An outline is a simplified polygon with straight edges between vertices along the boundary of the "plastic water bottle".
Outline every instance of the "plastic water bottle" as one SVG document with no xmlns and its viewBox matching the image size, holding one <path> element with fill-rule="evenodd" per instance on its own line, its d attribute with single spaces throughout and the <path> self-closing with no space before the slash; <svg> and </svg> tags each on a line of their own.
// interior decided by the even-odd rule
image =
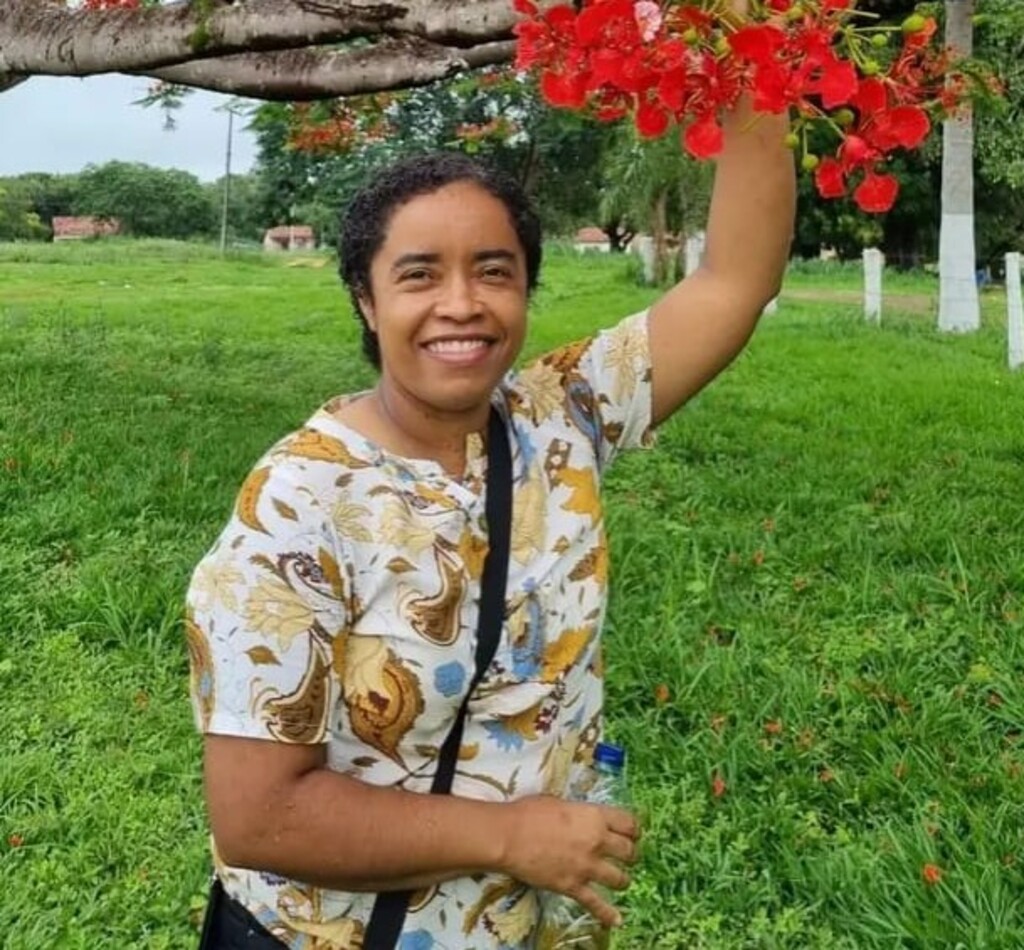
<svg viewBox="0 0 1024 950">
<path fill-rule="evenodd" d="M 610 944 L 610 931 L 601 925 L 590 913 L 569 897 L 555 893 L 545 893 L 542 898 L 540 926 L 534 950 L 605 950 Z M 623 747 L 607 743 L 599 743 L 594 750 L 592 768 L 582 787 L 583 794 L 574 799 L 598 804 L 626 806 L 629 800 L 625 769 L 626 755 Z M 608 893 L 601 888 L 603 897 Z"/>
</svg>

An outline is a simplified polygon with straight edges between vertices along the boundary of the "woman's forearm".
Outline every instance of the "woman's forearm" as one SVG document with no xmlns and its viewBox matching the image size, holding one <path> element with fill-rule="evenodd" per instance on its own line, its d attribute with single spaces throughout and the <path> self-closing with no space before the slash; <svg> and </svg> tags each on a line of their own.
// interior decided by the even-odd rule
<svg viewBox="0 0 1024 950">
<path fill-rule="evenodd" d="M 347 891 L 373 891 L 417 889 L 469 874 L 504 870 L 509 824 L 508 805 L 471 800 L 448 795 L 428 795 L 372 786 L 321 767 L 308 772 L 289 785 L 283 795 L 247 833 L 230 819 L 214 823 L 214 835 L 222 856 L 229 864 L 271 872 L 318 886 Z"/>
</svg>

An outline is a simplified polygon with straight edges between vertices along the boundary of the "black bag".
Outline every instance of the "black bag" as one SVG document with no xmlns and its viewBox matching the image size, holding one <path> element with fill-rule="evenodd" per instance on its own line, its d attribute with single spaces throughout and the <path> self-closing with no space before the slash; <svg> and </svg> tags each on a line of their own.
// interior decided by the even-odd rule
<svg viewBox="0 0 1024 950">
<path fill-rule="evenodd" d="M 219 878 L 215 877 L 210 891 L 198 950 L 285 950 L 285 945 L 266 930 L 252 914 L 240 903 L 227 895 Z"/>
<path fill-rule="evenodd" d="M 512 499 L 511 453 L 505 424 L 499 412 L 492 407 L 489 419 L 487 487 L 485 508 L 489 537 L 489 546 L 482 573 L 474 676 L 451 729 L 440 751 L 430 794 L 449 794 L 453 781 L 470 697 L 490 665 L 500 641 L 504 618 L 505 597 L 510 549 Z M 278 950 L 285 946 L 269 933 L 243 906 L 225 893 L 219 879 L 214 880 L 207 908 L 198 950 Z M 363 950 L 394 950 L 403 927 L 412 890 L 380 893 L 377 898 L 364 936 Z"/>
</svg>

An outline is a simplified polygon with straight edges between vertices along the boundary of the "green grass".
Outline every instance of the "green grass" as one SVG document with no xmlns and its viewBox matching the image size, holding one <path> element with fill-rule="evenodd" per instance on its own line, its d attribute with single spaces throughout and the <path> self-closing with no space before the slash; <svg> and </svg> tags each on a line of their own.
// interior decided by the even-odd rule
<svg viewBox="0 0 1024 950">
<path fill-rule="evenodd" d="M 609 729 L 631 749 L 631 779 L 647 828 L 644 860 L 628 899 L 629 924 L 620 948 L 1017 947 L 1024 945 L 1024 793 L 1021 788 L 1024 669 L 1024 378 L 1006 373 L 999 295 L 986 295 L 986 327 L 972 338 L 939 337 L 918 300 L 900 313 L 901 295 L 933 299 L 935 283 L 925 276 L 898 278 L 881 330 L 859 320 L 855 272 L 793 273 L 781 305 L 731 371 L 663 429 L 658 451 L 624 458 L 607 487 L 614 577 L 607 641 Z M 220 529 L 242 477 L 260 452 L 330 395 L 371 384 L 333 267 L 287 266 L 283 259 L 241 254 L 222 261 L 198 246 L 118 243 L 57 247 L 0 246 L 0 881 L 0 943 L 9 948 L 190 947 L 208 872 L 197 741 L 189 716 L 179 608 L 189 571 Z M 629 279 L 627 261 L 553 256 L 532 317 L 530 353 L 610 323 L 652 298 Z M 945 872 L 935 887 L 921 879 L 926 862 Z"/>
</svg>

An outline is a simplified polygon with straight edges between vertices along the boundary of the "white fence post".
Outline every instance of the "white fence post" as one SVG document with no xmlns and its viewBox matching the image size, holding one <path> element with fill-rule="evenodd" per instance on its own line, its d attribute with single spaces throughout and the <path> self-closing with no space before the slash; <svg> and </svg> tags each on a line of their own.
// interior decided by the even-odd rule
<svg viewBox="0 0 1024 950">
<path fill-rule="evenodd" d="M 654 241 L 651 236 L 642 234 L 635 236 L 630 246 L 631 251 L 639 256 L 643 264 L 644 280 L 646 284 L 653 285 L 655 281 L 655 267 L 656 259 Z"/>
<path fill-rule="evenodd" d="M 685 276 L 689 276 L 695 272 L 699 266 L 704 253 L 706 238 L 705 232 L 701 231 L 687 238 L 685 246 Z"/>
<path fill-rule="evenodd" d="M 1007 288 L 1009 369 L 1015 370 L 1024 365 L 1024 304 L 1022 300 L 1021 273 L 1021 253 L 1006 254 L 1005 264 Z"/>
<path fill-rule="evenodd" d="M 864 299 L 865 319 L 877 324 L 881 322 L 882 310 L 882 281 L 884 265 L 884 256 L 878 248 L 866 248 L 863 253 L 863 263 L 865 287 L 864 292 Z"/>
</svg>

